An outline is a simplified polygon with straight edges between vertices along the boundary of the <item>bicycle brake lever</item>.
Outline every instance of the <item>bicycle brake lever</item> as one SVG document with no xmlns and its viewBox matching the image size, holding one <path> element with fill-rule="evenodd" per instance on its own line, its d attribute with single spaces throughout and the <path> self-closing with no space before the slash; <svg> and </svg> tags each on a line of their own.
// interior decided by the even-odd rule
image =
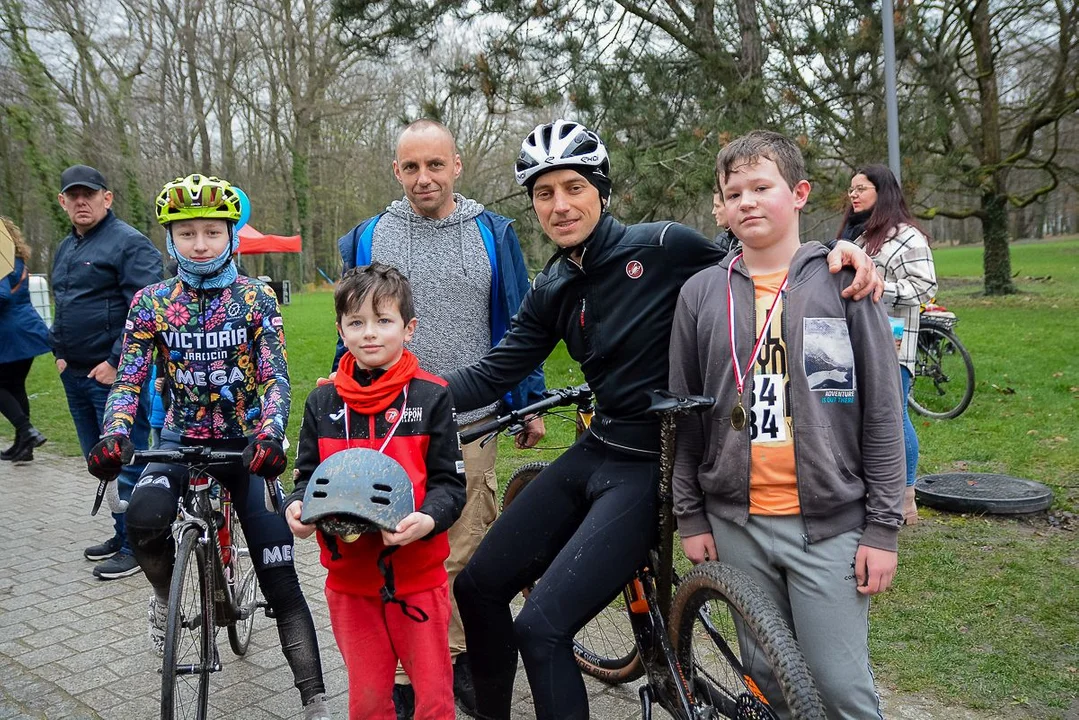
<svg viewBox="0 0 1079 720">
<path fill-rule="evenodd" d="M 270 502 L 271 508 L 274 513 L 280 515 L 281 513 L 281 506 L 280 485 L 277 478 L 264 478 L 266 487 L 267 495 Z"/>
<path fill-rule="evenodd" d="M 105 493 L 108 482 L 104 480 L 99 480 L 98 487 L 95 496 L 95 500 L 91 512 L 91 516 L 96 516 L 100 508 L 105 495 Z"/>
</svg>

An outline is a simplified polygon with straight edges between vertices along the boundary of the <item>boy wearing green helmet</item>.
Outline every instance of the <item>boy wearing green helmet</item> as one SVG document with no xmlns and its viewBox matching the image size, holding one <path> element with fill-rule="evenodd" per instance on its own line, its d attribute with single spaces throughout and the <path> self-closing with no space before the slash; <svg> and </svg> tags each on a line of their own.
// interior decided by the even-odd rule
<svg viewBox="0 0 1079 720">
<path fill-rule="evenodd" d="M 281 644 L 303 702 L 305 720 L 329 719 L 315 627 L 293 565 L 293 537 L 283 517 L 267 509 L 264 500 L 265 479 L 278 477 L 288 463 L 282 445 L 289 414 L 290 390 L 282 320 L 274 294 L 263 282 L 238 274 L 233 258 L 238 248 L 238 226 L 243 211 L 240 192 L 226 181 L 196 174 L 167 183 L 157 198 L 157 218 L 166 229 L 167 249 L 177 263 L 177 277 L 144 288 L 134 295 L 125 328 L 120 366 L 106 405 L 104 435 L 88 456 L 89 472 L 101 479 L 112 480 L 134 452 L 129 436 L 139 395 L 153 365 L 154 350 L 164 360 L 166 388 L 172 399 L 161 433 L 163 449 L 185 445 L 206 445 L 221 450 L 244 451 L 244 467 L 223 468 L 214 475 L 229 490 L 251 552 L 259 584 L 276 616 Z M 163 653 L 166 611 L 175 550 L 170 525 L 187 480 L 186 466 L 151 462 L 138 480 L 127 510 L 127 533 L 135 556 L 153 588 L 148 611 L 150 640 L 156 651 Z"/>
</svg>

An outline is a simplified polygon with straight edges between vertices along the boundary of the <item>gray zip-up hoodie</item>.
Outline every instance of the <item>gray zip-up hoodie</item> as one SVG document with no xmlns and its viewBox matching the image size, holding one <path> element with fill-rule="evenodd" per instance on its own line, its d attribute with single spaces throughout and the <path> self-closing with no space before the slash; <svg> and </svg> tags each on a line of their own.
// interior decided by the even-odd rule
<svg viewBox="0 0 1079 720">
<path fill-rule="evenodd" d="M 492 274 L 492 265 L 475 218 L 483 212 L 483 205 L 455 193 L 455 210 L 448 216 L 438 220 L 419 215 L 405 198 L 392 203 L 375 227 L 372 243 L 372 259 L 395 266 L 409 279 L 412 286 L 419 323 L 414 337 L 409 346 L 425 370 L 440 376 L 477 362 L 492 346 L 490 314 Z M 497 403 L 458 414 L 458 422 L 463 425 L 482 419 L 495 411 Z"/>
<path fill-rule="evenodd" d="M 879 302 L 844 300 L 839 293 L 854 279 L 849 268 L 833 275 L 828 270 L 825 247 L 815 242 L 804 244 L 791 259 L 788 288 L 783 293 L 782 333 L 788 351 L 789 409 L 792 421 L 798 494 L 808 542 L 816 542 L 856 528 L 865 528 L 859 544 L 896 552 L 905 480 L 904 455 L 897 357 L 888 318 Z M 713 396 L 718 402 L 709 412 L 679 420 L 673 489 L 675 514 L 682 537 L 711 532 L 705 512 L 744 525 L 749 516 L 750 431 L 733 429 L 729 415 L 739 397 L 732 368 L 727 312 L 727 271 L 734 257 L 729 257 L 718 266 L 698 273 L 683 286 L 675 313 L 670 352 L 670 389 L 675 393 Z M 735 319 L 736 348 L 752 348 L 756 335 L 754 286 L 742 260 L 735 263 L 730 283 L 738 313 Z M 753 382 L 746 382 L 742 405 L 749 409 Z"/>
</svg>

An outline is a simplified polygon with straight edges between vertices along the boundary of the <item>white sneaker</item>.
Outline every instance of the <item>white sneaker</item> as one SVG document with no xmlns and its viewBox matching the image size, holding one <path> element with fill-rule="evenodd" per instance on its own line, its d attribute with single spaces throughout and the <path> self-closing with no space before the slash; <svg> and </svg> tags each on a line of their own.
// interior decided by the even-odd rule
<svg viewBox="0 0 1079 720">
<path fill-rule="evenodd" d="M 158 602 L 156 595 L 152 593 L 148 605 L 148 637 L 152 648 L 157 656 L 163 657 L 164 652 L 168 607 L 166 603 Z"/>
<path fill-rule="evenodd" d="M 309 700 L 304 707 L 304 720 L 331 720 L 327 705 L 327 696 L 324 694 L 320 694 Z"/>
</svg>

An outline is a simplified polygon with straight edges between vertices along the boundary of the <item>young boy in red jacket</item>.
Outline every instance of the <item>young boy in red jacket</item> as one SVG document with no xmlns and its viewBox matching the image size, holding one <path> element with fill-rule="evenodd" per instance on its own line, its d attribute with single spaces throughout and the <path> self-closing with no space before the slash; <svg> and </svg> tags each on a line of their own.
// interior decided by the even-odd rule
<svg viewBox="0 0 1079 720">
<path fill-rule="evenodd" d="M 396 720 L 392 696 L 395 667 L 399 659 L 412 681 L 416 696 L 415 720 L 449 720 L 455 717 L 448 629 L 451 608 L 444 564 L 450 550 L 445 531 L 457 520 L 465 503 L 465 482 L 451 396 L 443 380 L 420 369 L 417 360 L 403 345 L 411 339 L 417 323 L 409 281 L 393 267 L 377 263 L 347 271 L 334 293 L 338 330 L 349 352 L 344 355 L 333 383 L 317 387 L 307 398 L 295 465 L 295 491 L 285 500 L 285 517 L 297 538 L 309 537 L 317 528 L 300 522 L 305 489 L 315 468 L 330 455 L 348 448 L 377 449 L 402 464 L 412 481 L 417 510 L 400 522 L 396 532 L 365 533 L 353 542 L 319 532 L 320 561 L 328 570 L 325 590 L 334 634 L 347 666 L 349 681 L 349 717 L 355 719 Z M 396 604 L 385 604 L 379 593 L 385 583 L 378 565 L 380 554 L 390 545 L 400 546 L 392 557 Z"/>
</svg>

